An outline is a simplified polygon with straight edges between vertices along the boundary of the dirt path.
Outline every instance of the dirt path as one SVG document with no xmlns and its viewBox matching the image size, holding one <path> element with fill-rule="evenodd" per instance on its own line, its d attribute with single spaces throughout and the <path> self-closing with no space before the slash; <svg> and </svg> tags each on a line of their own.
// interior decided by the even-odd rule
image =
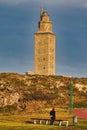
<svg viewBox="0 0 87 130">
<path fill-rule="evenodd" d="M 78 109 L 74 109 L 72 112 L 73 114 L 81 118 L 87 119 L 87 108 L 80 108 Z"/>
</svg>

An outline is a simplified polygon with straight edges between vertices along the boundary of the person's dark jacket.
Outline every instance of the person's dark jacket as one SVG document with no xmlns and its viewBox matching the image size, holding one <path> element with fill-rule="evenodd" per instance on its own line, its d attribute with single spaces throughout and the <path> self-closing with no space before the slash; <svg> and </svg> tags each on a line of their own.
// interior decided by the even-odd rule
<svg viewBox="0 0 87 130">
<path fill-rule="evenodd" d="M 55 112 L 53 108 L 50 112 L 51 119 L 55 120 Z"/>
</svg>

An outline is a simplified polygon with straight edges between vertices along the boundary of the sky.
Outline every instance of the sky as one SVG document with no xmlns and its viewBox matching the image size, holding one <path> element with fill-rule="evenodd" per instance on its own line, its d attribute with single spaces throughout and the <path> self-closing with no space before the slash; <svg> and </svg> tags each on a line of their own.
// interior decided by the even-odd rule
<svg viewBox="0 0 87 130">
<path fill-rule="evenodd" d="M 37 32 L 38 28 L 38 23 L 40 20 L 40 9 L 42 6 L 44 10 L 48 11 L 50 18 L 53 23 L 53 31 L 56 35 L 56 75 L 61 75 L 77 77 L 87 77 L 87 0 L 0 0 L 0 73 L 5 72 L 11 72 L 23 74 L 28 71 L 34 71 L 34 33 Z"/>
</svg>

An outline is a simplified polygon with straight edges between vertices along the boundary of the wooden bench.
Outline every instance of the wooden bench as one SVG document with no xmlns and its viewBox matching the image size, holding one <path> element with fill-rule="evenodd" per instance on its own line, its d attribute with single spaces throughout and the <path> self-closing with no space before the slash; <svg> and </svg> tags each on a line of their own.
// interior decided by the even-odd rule
<svg viewBox="0 0 87 130">
<path fill-rule="evenodd" d="M 49 121 L 50 123 L 50 119 L 46 119 L 38 118 L 30 118 L 32 119 L 34 124 L 38 124 L 36 123 L 42 124 L 43 120 L 45 124 L 47 125 Z M 62 124 L 62 122 L 65 122 L 67 127 L 68 125 L 68 120 L 56 120 L 58 119 L 54 120 L 57 121 L 59 126 L 63 125 Z"/>
<path fill-rule="evenodd" d="M 62 124 L 62 122 L 65 122 L 67 127 L 68 125 L 68 120 L 54 120 L 59 122 L 59 126 L 63 125 Z"/>
<path fill-rule="evenodd" d="M 47 119 L 35 118 L 30 118 L 33 120 L 34 124 L 38 124 L 36 123 L 42 124 L 42 121 L 44 121 L 46 125 L 47 125 L 50 120 L 51 119 Z"/>
</svg>

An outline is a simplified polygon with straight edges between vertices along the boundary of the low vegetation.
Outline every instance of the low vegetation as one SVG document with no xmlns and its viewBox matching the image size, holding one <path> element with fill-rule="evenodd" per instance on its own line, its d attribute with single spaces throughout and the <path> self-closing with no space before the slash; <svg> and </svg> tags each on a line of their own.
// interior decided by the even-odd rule
<svg viewBox="0 0 87 130">
<path fill-rule="evenodd" d="M 15 73 L 1 73 L 0 76 L 0 110 L 1 114 L 4 110 L 4 112 L 11 112 L 15 114 L 15 110 L 19 112 L 20 111 L 29 112 L 33 111 L 32 112 L 37 110 L 40 109 L 53 106 L 53 105 L 57 107 L 69 108 L 69 104 L 70 100 L 69 101 L 70 95 L 70 86 L 69 88 L 71 77 L 57 76 L 50 76 L 32 75 L 27 75 L 29 74 L 22 75 Z M 87 93 L 87 78 L 72 78 L 73 83 L 73 87 L 74 93 L 73 92 L 74 107 L 87 107 L 87 97 L 86 99 Z M 79 100 L 80 98 L 80 102 Z M 37 103 L 37 107 L 36 105 Z"/>
<path fill-rule="evenodd" d="M 69 120 L 69 126 L 66 127 L 64 122 L 62 125 L 63 126 L 58 126 L 58 124 L 56 121 L 53 126 L 43 124 L 33 124 L 33 121 L 30 119 L 33 117 L 45 118 L 49 118 L 49 113 L 50 109 L 46 108 L 48 109 L 44 109 L 41 113 L 37 111 L 35 113 L 31 113 L 26 115 L 23 114 L 19 115 L 8 115 L 0 116 L 0 130 L 87 130 L 87 120 L 82 119 L 78 118 L 78 120 L 77 124 L 73 124 L 73 115 L 69 113 L 70 112 L 66 109 L 62 109 L 58 108 L 54 109 L 56 110 L 56 118 L 59 119 L 65 119 Z"/>
<path fill-rule="evenodd" d="M 87 120 L 78 118 L 78 123 L 74 125 L 73 125 L 72 121 L 73 117 L 74 116 L 69 113 L 70 95 L 70 83 L 71 77 L 59 76 L 47 76 L 33 75 L 29 75 L 27 74 L 23 75 L 11 73 L 1 73 L 0 76 L 0 130 L 87 130 Z M 73 107 L 76 108 L 87 108 L 87 78 L 72 78 L 73 84 Z M 64 123 L 63 126 L 59 126 L 55 122 L 54 126 L 47 125 L 41 124 L 43 125 L 38 124 L 34 125 L 31 119 L 33 117 L 44 117 L 49 118 L 49 112 L 51 107 L 52 107 L 54 106 L 56 107 L 57 117 L 59 119 L 68 119 L 69 121 L 69 127 L 66 127 Z"/>
</svg>

